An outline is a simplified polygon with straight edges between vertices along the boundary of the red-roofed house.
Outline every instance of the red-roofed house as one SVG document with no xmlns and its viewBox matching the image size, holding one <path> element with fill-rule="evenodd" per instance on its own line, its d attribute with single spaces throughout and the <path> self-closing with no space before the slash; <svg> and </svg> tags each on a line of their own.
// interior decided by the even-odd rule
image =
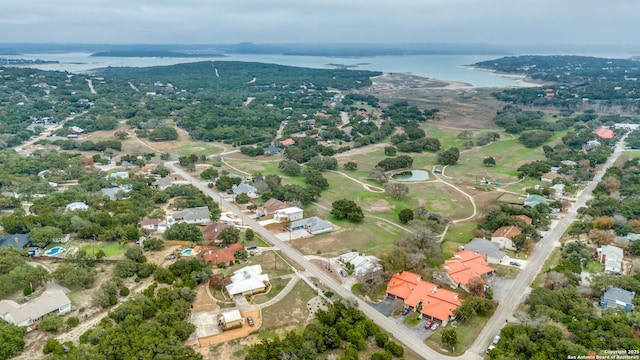
<svg viewBox="0 0 640 360">
<path fill-rule="evenodd" d="M 524 221 L 526 224 L 531 225 L 532 225 L 532 219 L 529 217 L 525 215 L 519 215 L 518 218 Z"/>
<path fill-rule="evenodd" d="M 488 264 L 481 254 L 468 250 L 464 250 L 453 255 L 451 259 L 447 260 L 442 267 L 450 278 L 453 283 L 467 291 L 469 291 L 468 286 L 472 279 L 476 278 L 480 278 L 484 275 L 488 275 L 493 273 L 494 269 L 488 266 Z"/>
<path fill-rule="evenodd" d="M 447 321 L 452 317 L 455 310 L 461 303 L 458 294 L 452 291 L 441 289 L 435 284 L 426 281 L 422 281 L 420 276 L 412 272 L 404 271 L 402 273 L 393 275 L 387 286 L 387 296 L 403 299 L 405 305 L 415 309 L 420 308 L 421 315 L 430 319 L 436 319 L 442 322 L 442 325 L 446 325 Z"/>
<path fill-rule="evenodd" d="M 492 235 L 491 241 L 500 244 L 500 248 L 504 248 L 508 249 L 515 250 L 515 248 L 512 241 L 514 237 L 521 234 L 522 232 L 520 228 L 516 226 L 503 226 L 495 231 Z"/>
<path fill-rule="evenodd" d="M 552 172 L 548 172 L 543 174 L 542 173 L 541 180 L 543 182 L 549 182 L 549 183 L 553 182 L 553 180 L 561 176 L 557 173 Z"/>
<path fill-rule="evenodd" d="M 290 138 L 280 141 L 281 144 L 286 147 L 290 146 L 295 144 L 295 140 L 291 139 L 293 138 Z"/>
<path fill-rule="evenodd" d="M 612 130 L 604 128 L 600 128 L 593 131 L 594 134 L 603 139 L 610 139 L 614 137 L 616 135 L 615 134 Z"/>
<path fill-rule="evenodd" d="M 237 244 L 230 244 L 227 248 L 212 250 L 207 250 L 204 255 L 204 261 L 210 262 L 214 265 L 222 264 L 227 265 L 235 260 L 235 253 L 244 249 L 243 245 L 235 243 Z"/>
</svg>

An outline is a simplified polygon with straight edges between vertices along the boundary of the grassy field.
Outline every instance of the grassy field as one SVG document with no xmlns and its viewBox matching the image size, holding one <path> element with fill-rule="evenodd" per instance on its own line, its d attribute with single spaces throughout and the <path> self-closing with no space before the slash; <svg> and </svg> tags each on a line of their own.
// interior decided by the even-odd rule
<svg viewBox="0 0 640 360">
<path fill-rule="evenodd" d="M 259 304 L 263 303 L 273 298 L 282 291 L 291 279 L 285 278 L 271 278 L 270 282 L 272 286 L 271 290 L 265 294 L 256 295 L 253 299 L 253 303 Z"/>
<path fill-rule="evenodd" d="M 290 293 L 277 303 L 262 310 L 263 330 L 271 330 L 292 324 L 301 326 L 307 320 L 308 312 L 306 305 L 309 300 L 317 295 L 305 282 L 299 281 L 294 287 Z"/>
<path fill-rule="evenodd" d="M 544 279 L 545 273 L 548 270 L 554 267 L 558 262 L 561 256 L 561 248 L 555 248 L 549 256 L 543 265 L 540 271 L 532 283 L 532 288 L 539 287 Z"/>
<path fill-rule="evenodd" d="M 249 256 L 247 260 L 238 264 L 233 265 L 221 270 L 222 273 L 229 275 L 233 274 L 234 271 L 244 267 L 258 264 L 262 266 L 263 272 L 268 274 L 273 277 L 289 274 L 293 272 L 290 266 L 284 261 L 279 252 L 269 251 L 265 251 L 259 255 L 253 256 Z"/>
<path fill-rule="evenodd" d="M 101 248 L 105 253 L 107 258 L 113 258 L 122 256 L 126 252 L 127 246 L 120 244 L 116 242 L 92 242 L 90 243 L 78 242 L 76 243 L 72 243 L 80 248 L 85 250 L 89 255 L 94 256 Z"/>
<path fill-rule="evenodd" d="M 466 350 L 473 342 L 484 328 L 490 317 L 485 315 L 486 316 L 475 316 L 463 324 L 458 324 L 456 328 L 458 343 L 453 350 L 449 346 L 444 344 L 441 340 L 442 327 L 435 331 L 425 342 L 431 348 L 441 353 L 452 356 L 457 356 L 463 354 Z"/>
<path fill-rule="evenodd" d="M 473 222 L 465 222 L 451 225 L 445 237 L 441 247 L 443 252 L 444 258 L 450 258 L 454 253 L 458 251 L 458 247 L 467 243 L 473 238 L 472 231 L 477 228 L 476 224 Z"/>
</svg>

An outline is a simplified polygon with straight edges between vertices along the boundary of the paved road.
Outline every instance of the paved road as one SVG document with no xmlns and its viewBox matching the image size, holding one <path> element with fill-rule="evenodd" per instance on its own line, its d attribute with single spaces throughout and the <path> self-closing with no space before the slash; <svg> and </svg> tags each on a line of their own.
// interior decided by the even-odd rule
<svg viewBox="0 0 640 360">
<path fill-rule="evenodd" d="M 320 269 L 315 266 L 300 253 L 286 244 L 273 234 L 262 227 L 253 219 L 247 216 L 242 212 L 233 204 L 221 198 L 218 194 L 185 171 L 178 167 L 175 161 L 164 163 L 167 167 L 187 180 L 191 181 L 193 185 L 212 198 L 222 206 L 233 213 L 244 221 L 244 224 L 249 226 L 255 231 L 266 241 L 279 249 L 287 256 L 298 264 L 303 267 L 313 276 L 339 296 L 343 298 L 357 303 L 359 309 L 369 318 L 407 347 L 426 359 L 450 359 L 451 357 L 441 355 L 424 344 L 421 340 L 414 337 L 407 333 L 402 327 L 380 313 L 364 301 L 356 297 L 348 290 L 343 287 L 326 274 Z M 481 356 L 469 353 L 459 358 L 468 359 L 481 359 Z"/>
<path fill-rule="evenodd" d="M 511 317 L 520 302 L 524 300 L 523 297 L 530 291 L 529 287 L 538 273 L 558 242 L 567 229 L 576 218 L 578 209 L 585 206 L 586 202 L 592 197 L 592 193 L 595 187 L 601 180 L 607 169 L 612 166 L 624 150 L 624 143 L 625 135 L 617 144 L 613 154 L 609 158 L 600 171 L 598 171 L 594 178 L 579 195 L 568 211 L 567 215 L 563 218 L 551 229 L 546 233 L 545 237 L 538 242 L 528 264 L 517 277 L 509 293 L 513 295 L 506 298 L 498 307 L 494 315 L 487 324 L 485 328 L 477 338 L 468 351 L 478 354 L 484 353 L 494 337 L 505 324 L 505 320 Z"/>
<path fill-rule="evenodd" d="M 564 218 L 560 220 L 554 228 L 548 231 L 546 236 L 537 244 L 528 264 L 515 280 L 510 293 L 515 295 L 509 297 L 499 305 L 495 313 L 468 351 L 457 357 L 446 356 L 438 353 L 410 334 L 401 326 L 383 315 L 364 301 L 354 296 L 349 290 L 344 288 L 321 270 L 312 264 L 300 253 L 287 245 L 273 234 L 262 227 L 253 219 L 245 215 L 233 204 L 223 199 L 217 194 L 188 173 L 177 166 L 175 161 L 164 164 L 184 178 L 227 209 L 239 217 L 266 241 L 281 250 L 285 255 L 304 268 L 313 276 L 339 296 L 357 303 L 359 309 L 367 316 L 397 340 L 421 356 L 426 359 L 482 359 L 488 346 L 495 335 L 498 334 L 506 319 L 510 317 L 527 292 L 529 286 L 554 248 L 555 244 L 577 216 L 577 209 L 584 206 L 591 196 L 593 190 L 607 169 L 615 162 L 622 152 L 625 136 L 617 145 L 613 154 L 581 193 Z"/>
</svg>

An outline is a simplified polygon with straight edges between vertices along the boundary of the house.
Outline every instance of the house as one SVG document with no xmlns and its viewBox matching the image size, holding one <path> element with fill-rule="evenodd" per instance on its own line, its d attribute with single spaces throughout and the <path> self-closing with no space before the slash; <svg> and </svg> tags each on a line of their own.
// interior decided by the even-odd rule
<svg viewBox="0 0 640 360">
<path fill-rule="evenodd" d="M 543 196 L 535 194 L 530 194 L 524 201 L 524 207 L 534 208 L 539 204 L 547 204 L 547 200 Z"/>
<path fill-rule="evenodd" d="M 30 242 L 29 235 L 23 234 L 12 234 L 0 237 L 0 249 L 7 247 L 12 247 L 18 249 L 24 249 Z"/>
<path fill-rule="evenodd" d="M 615 134 L 612 130 L 604 128 L 600 128 L 593 131 L 593 133 L 597 136 L 602 139 L 610 139 L 614 138 Z"/>
<path fill-rule="evenodd" d="M 231 226 L 227 224 L 218 222 L 218 223 L 209 224 L 202 228 L 201 229 L 203 236 L 205 242 L 222 243 L 218 239 L 222 230 Z"/>
<path fill-rule="evenodd" d="M 175 222 L 184 222 L 190 224 L 203 224 L 211 222 L 211 214 L 209 208 L 206 206 L 200 206 L 202 207 L 190 208 L 179 211 L 168 217 L 167 223 L 171 224 Z"/>
<path fill-rule="evenodd" d="M 86 203 L 82 202 L 73 202 L 66 205 L 66 210 L 69 211 L 85 211 L 89 209 L 89 207 Z"/>
<path fill-rule="evenodd" d="M 155 164 L 146 164 L 145 166 L 140 169 L 140 171 L 142 174 L 149 175 L 157 168 L 157 165 Z"/>
<path fill-rule="evenodd" d="M 269 215 L 275 214 L 276 211 L 290 207 L 294 206 L 291 202 L 285 201 L 284 202 L 277 199 L 272 198 L 267 201 L 266 201 L 261 210 L 266 214 Z"/>
<path fill-rule="evenodd" d="M 46 315 L 52 313 L 63 314 L 71 310 L 71 302 L 62 290 L 47 290 L 39 297 L 23 304 L 19 304 L 10 300 L 4 300 L 0 301 L 0 318 L 14 325 L 28 327 L 29 331 L 35 329 L 39 320 Z"/>
<path fill-rule="evenodd" d="M 566 185 L 561 183 L 557 183 L 550 187 L 554 190 L 554 195 L 553 193 L 554 198 L 562 198 L 560 197 L 564 196 L 564 192 Z"/>
<path fill-rule="evenodd" d="M 377 257 L 373 256 L 360 255 L 358 252 L 348 252 L 338 257 L 338 260 L 344 264 L 351 264 L 353 270 L 353 274 L 359 277 L 367 274 L 372 273 L 383 270 L 383 267 L 380 261 Z"/>
<path fill-rule="evenodd" d="M 482 255 L 484 259 L 489 263 L 498 264 L 503 262 L 507 260 L 507 256 L 505 252 L 499 250 L 500 246 L 499 243 L 490 241 L 486 239 L 480 238 L 474 238 L 468 243 L 464 246 L 464 250 L 469 250 Z"/>
<path fill-rule="evenodd" d="M 633 309 L 633 300 L 635 296 L 635 292 L 625 290 L 620 288 L 609 286 L 603 294 L 602 294 L 600 302 L 601 307 L 604 309 L 608 308 L 621 307 L 627 312 L 631 312 Z"/>
<path fill-rule="evenodd" d="M 152 183 L 153 184 L 151 185 L 160 190 L 164 190 L 169 187 L 173 185 L 173 184 L 177 179 L 176 177 L 172 176 L 167 176 L 158 179 Z"/>
<path fill-rule="evenodd" d="M 448 322 L 461 302 L 457 293 L 440 288 L 435 284 L 422 280 L 419 275 L 406 271 L 399 274 L 394 274 L 388 283 L 386 293 L 388 297 L 400 299 L 404 300 L 404 304 L 414 309 L 420 307 L 420 313 L 424 317 L 441 321 L 443 326 Z"/>
<path fill-rule="evenodd" d="M 532 219 L 526 215 L 523 214 L 516 217 L 521 220 L 526 224 L 529 225 L 532 225 Z"/>
<path fill-rule="evenodd" d="M 265 147 L 263 147 L 263 151 L 265 155 L 272 155 L 279 154 L 281 150 L 281 149 L 272 145 Z"/>
<path fill-rule="evenodd" d="M 218 326 L 223 330 L 228 330 L 242 327 L 243 323 L 243 319 L 241 314 L 239 310 L 235 309 L 236 310 L 227 311 L 219 314 L 217 318 L 218 322 Z"/>
<path fill-rule="evenodd" d="M 280 142 L 283 146 L 287 147 L 291 146 L 295 144 L 295 140 L 291 139 L 293 138 L 289 138 L 281 141 Z"/>
<path fill-rule="evenodd" d="M 572 168 L 577 166 L 577 162 L 570 160 L 564 160 L 560 162 L 563 167 L 572 167 Z"/>
<path fill-rule="evenodd" d="M 138 225 L 141 228 L 146 230 L 150 232 L 154 232 L 158 230 L 160 224 L 160 220 L 158 219 L 152 219 L 144 218 L 146 219 L 142 219 Z"/>
<path fill-rule="evenodd" d="M 234 243 L 236 244 L 229 244 L 226 248 L 206 251 L 204 255 L 204 260 L 213 264 L 214 265 L 226 265 L 234 261 L 235 257 L 234 255 L 236 252 L 244 250 L 244 247 L 240 244 Z"/>
<path fill-rule="evenodd" d="M 448 276 L 450 281 L 466 291 L 469 291 L 468 286 L 473 278 L 480 278 L 484 275 L 488 275 L 493 274 L 494 270 L 493 268 L 489 267 L 487 262 L 482 255 L 466 249 L 465 250 L 454 253 L 451 259 L 445 261 L 445 263 L 442 267 Z"/>
<path fill-rule="evenodd" d="M 270 284 L 268 275 L 262 273 L 261 265 L 257 264 L 257 265 L 248 266 L 235 271 L 233 276 L 231 276 L 231 284 L 227 285 L 225 288 L 230 296 L 234 296 L 240 294 L 246 296 L 265 292 Z"/>
<path fill-rule="evenodd" d="M 503 226 L 495 231 L 492 235 L 491 241 L 495 243 L 499 244 L 501 249 L 503 248 L 511 250 L 515 250 L 513 243 L 513 238 L 516 236 L 521 234 L 522 232 L 520 228 L 516 226 Z"/>
<path fill-rule="evenodd" d="M 77 126 L 72 126 L 68 128 L 70 129 L 69 130 L 74 133 L 78 134 L 82 134 L 84 131 L 85 130 Z"/>
<path fill-rule="evenodd" d="M 595 148 L 601 146 L 601 143 L 597 140 L 591 140 L 587 142 L 584 148 L 587 151 Z"/>
<path fill-rule="evenodd" d="M 306 229 L 310 234 L 315 235 L 330 232 L 333 230 L 333 225 L 317 217 L 310 217 L 312 218 L 303 219 L 291 222 L 289 227 L 290 231 L 293 231 L 302 229 Z"/>
<path fill-rule="evenodd" d="M 233 194 L 236 196 L 240 194 L 245 194 L 252 198 L 258 197 L 256 188 L 248 184 L 244 183 L 241 183 L 237 185 L 233 185 L 232 190 Z"/>
<path fill-rule="evenodd" d="M 126 188 L 120 187 L 114 187 L 110 188 L 106 188 L 102 189 L 101 190 L 103 197 L 106 196 L 110 199 L 108 200 L 116 201 L 114 200 L 122 199 L 126 193 L 127 193 L 131 190 Z"/>
<path fill-rule="evenodd" d="M 129 173 L 126 171 L 120 171 L 116 172 L 108 174 L 106 178 L 109 179 L 115 179 L 119 178 L 122 179 L 126 179 L 129 177 Z"/>
<path fill-rule="evenodd" d="M 281 222 L 286 221 L 294 221 L 298 220 L 303 219 L 303 210 L 297 207 L 284 208 L 276 211 L 273 218 L 277 221 Z"/>
<path fill-rule="evenodd" d="M 551 183 L 552 181 L 561 176 L 556 172 L 548 172 L 543 174 L 542 173 L 541 180 L 542 182 L 546 182 Z"/>
<path fill-rule="evenodd" d="M 597 252 L 600 263 L 606 267 L 604 269 L 605 273 L 615 274 L 619 275 L 622 274 L 622 270 L 623 250 L 615 246 L 605 245 L 597 249 Z"/>
</svg>

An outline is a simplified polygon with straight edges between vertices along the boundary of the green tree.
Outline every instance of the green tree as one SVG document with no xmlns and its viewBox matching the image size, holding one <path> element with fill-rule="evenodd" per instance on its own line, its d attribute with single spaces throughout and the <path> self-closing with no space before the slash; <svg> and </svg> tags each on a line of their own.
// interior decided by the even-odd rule
<svg viewBox="0 0 640 360">
<path fill-rule="evenodd" d="M 385 156 L 395 156 L 396 154 L 396 147 L 392 146 L 387 146 L 384 148 L 384 152 Z"/>
<path fill-rule="evenodd" d="M 59 315 L 55 314 L 48 314 L 43 317 L 38 323 L 38 327 L 43 330 L 49 332 L 53 333 L 57 333 L 59 329 L 63 327 L 63 319 Z"/>
<path fill-rule="evenodd" d="M 195 242 L 203 242 L 203 237 L 202 233 L 197 225 L 193 224 L 181 223 L 176 223 L 170 227 L 166 230 L 164 235 L 167 240 L 183 240 Z"/>
<path fill-rule="evenodd" d="M 61 229 L 51 226 L 46 226 L 40 227 L 33 228 L 29 234 L 30 241 L 32 245 L 36 246 L 43 247 L 50 242 L 54 240 L 62 238 L 63 233 Z"/>
<path fill-rule="evenodd" d="M 495 166 L 496 164 L 496 162 L 494 158 L 490 156 L 491 157 L 488 157 L 484 158 L 483 163 L 483 165 L 488 166 Z"/>
<path fill-rule="evenodd" d="M 245 240 L 249 242 L 254 240 L 255 238 L 255 233 L 251 228 L 247 228 L 245 232 Z"/>
<path fill-rule="evenodd" d="M 458 341 L 457 331 L 452 327 L 448 327 L 444 329 L 443 328 L 441 335 L 441 341 L 445 344 L 449 345 L 452 349 L 454 348 Z"/>
<path fill-rule="evenodd" d="M 438 163 L 438 164 L 445 165 L 452 165 L 456 164 L 459 158 L 459 152 L 458 148 L 454 147 L 451 147 L 445 151 L 438 154 L 436 159 Z"/>
<path fill-rule="evenodd" d="M 236 195 L 235 200 L 236 203 L 241 204 L 245 204 L 249 202 L 250 201 L 250 197 L 245 193 L 241 193 L 241 194 Z"/>
<path fill-rule="evenodd" d="M 414 219 L 414 214 L 412 210 L 407 208 L 403 208 L 398 214 L 399 220 L 402 224 L 406 224 L 410 221 Z"/>
<path fill-rule="evenodd" d="M 13 325 L 0 318 L 0 359 L 9 359 L 21 353 L 25 346 L 24 337 L 26 333 L 26 328 Z"/>
<path fill-rule="evenodd" d="M 345 169 L 346 170 L 353 171 L 357 170 L 358 167 L 356 162 L 350 161 L 343 165 Z"/>
<path fill-rule="evenodd" d="M 147 260 L 143 253 L 143 250 L 139 247 L 135 247 L 129 246 L 131 247 L 128 247 L 125 253 L 125 257 L 131 260 L 139 263 L 143 263 Z"/>
<path fill-rule="evenodd" d="M 285 175 L 292 176 L 297 176 L 301 174 L 301 170 L 300 165 L 294 160 L 284 159 L 279 163 L 278 167 Z"/>
<path fill-rule="evenodd" d="M 240 236 L 240 231 L 234 227 L 227 227 L 221 231 L 219 237 L 218 237 L 222 242 L 222 243 L 226 245 L 239 242 Z"/>
<path fill-rule="evenodd" d="M 146 251 L 155 251 L 162 250 L 164 247 L 164 242 L 162 239 L 154 238 L 150 238 L 143 241 L 143 249 Z"/>
<path fill-rule="evenodd" d="M 334 216 L 339 219 L 343 219 L 344 218 L 352 222 L 361 222 L 364 218 L 364 214 L 362 208 L 355 203 L 353 200 L 342 199 L 332 202 L 332 209 L 330 213 Z"/>
</svg>

